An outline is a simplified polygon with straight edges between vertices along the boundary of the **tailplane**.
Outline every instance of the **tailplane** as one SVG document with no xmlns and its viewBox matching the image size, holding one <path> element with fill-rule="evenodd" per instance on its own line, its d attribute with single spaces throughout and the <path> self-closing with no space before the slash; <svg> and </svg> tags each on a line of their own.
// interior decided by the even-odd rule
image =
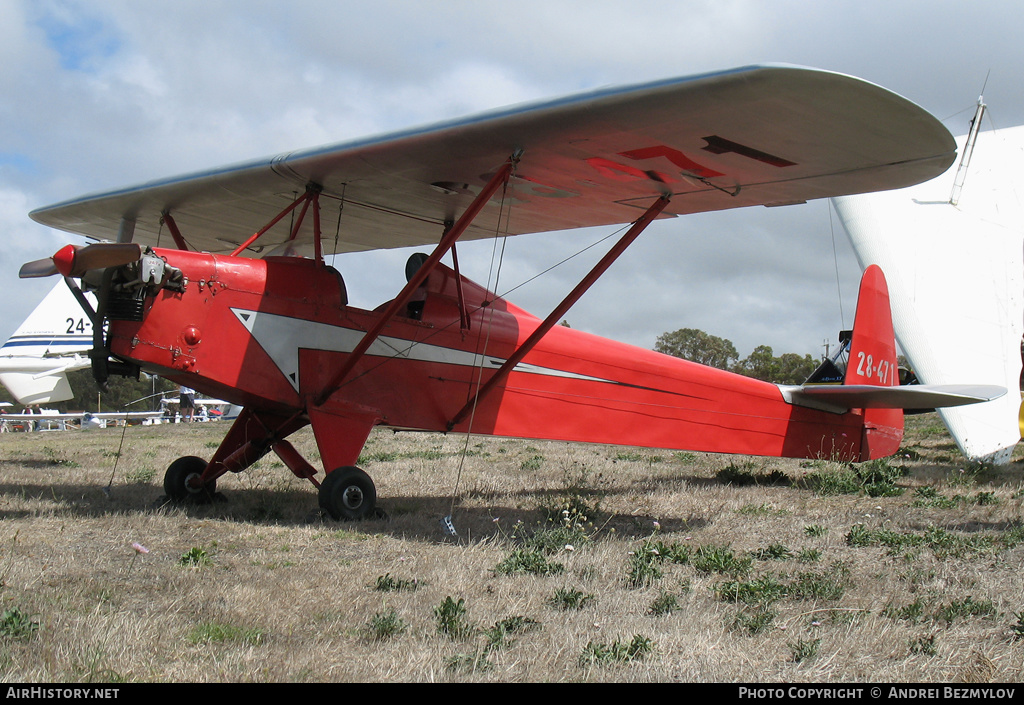
<svg viewBox="0 0 1024 705">
<path fill-rule="evenodd" d="M 864 461 L 889 455 L 896 452 L 903 437 L 903 410 L 920 410 L 950 407 L 989 401 L 1007 393 L 1004 387 L 988 385 L 900 385 L 894 332 L 887 283 L 880 267 L 872 265 L 865 269 L 861 283 L 846 369 L 841 384 L 809 384 L 781 389 L 791 403 L 841 414 L 854 410 L 863 415 L 860 461 Z"/>
</svg>

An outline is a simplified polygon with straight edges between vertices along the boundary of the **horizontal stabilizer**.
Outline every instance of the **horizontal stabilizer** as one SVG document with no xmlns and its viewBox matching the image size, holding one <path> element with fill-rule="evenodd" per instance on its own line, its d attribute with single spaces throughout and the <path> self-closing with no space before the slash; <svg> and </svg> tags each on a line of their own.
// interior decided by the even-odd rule
<svg viewBox="0 0 1024 705">
<path fill-rule="evenodd" d="M 75 397 L 63 369 L 55 374 L 40 374 L 33 372 L 12 372 L 0 373 L 0 383 L 7 388 L 20 404 L 31 404 L 50 403 L 69 400 Z"/>
<path fill-rule="evenodd" d="M 1006 395 L 1005 387 L 990 385 L 910 385 L 885 387 L 868 385 L 805 385 L 805 386 L 780 386 L 786 400 L 793 404 L 842 414 L 851 409 L 862 408 L 909 409 L 915 410 L 953 407 L 990 401 Z"/>
</svg>

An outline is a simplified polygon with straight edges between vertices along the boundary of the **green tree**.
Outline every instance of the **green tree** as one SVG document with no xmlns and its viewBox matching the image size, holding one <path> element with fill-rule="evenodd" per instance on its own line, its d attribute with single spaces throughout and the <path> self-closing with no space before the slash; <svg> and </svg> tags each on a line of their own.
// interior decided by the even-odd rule
<svg viewBox="0 0 1024 705">
<path fill-rule="evenodd" d="M 174 384 L 162 378 L 141 376 L 139 380 L 117 376 L 110 376 L 106 391 L 101 391 L 89 368 L 68 373 L 68 379 L 75 395 L 74 399 L 57 404 L 47 405 L 65 411 L 145 411 L 158 409 L 159 397 L 143 399 L 153 394 L 168 393 L 173 395 L 177 388 Z"/>
<path fill-rule="evenodd" d="M 778 358 L 778 369 L 775 378 L 770 381 L 780 384 L 802 384 L 817 368 L 820 362 L 808 354 L 801 356 L 795 353 L 785 353 Z"/>
<path fill-rule="evenodd" d="M 173 396 L 177 390 L 177 385 L 158 377 L 152 378 L 144 376 L 138 380 L 115 376 L 110 378 L 107 392 L 101 392 L 89 369 L 68 372 L 68 380 L 75 395 L 73 399 L 61 402 L 42 403 L 41 406 L 63 412 L 93 411 L 142 411 L 157 410 L 159 406 L 159 396 L 152 399 L 142 399 L 155 393 L 168 393 Z M 9 413 L 19 413 L 23 410 L 21 405 L 6 388 L 0 385 L 0 402 L 11 402 L 14 406 Z M 137 400 L 143 400 L 126 407 L 125 405 Z"/>
<path fill-rule="evenodd" d="M 735 366 L 734 371 L 754 378 L 778 384 L 802 384 L 814 371 L 819 363 L 809 354 L 802 356 L 795 353 L 785 353 L 776 358 L 770 346 L 762 345 L 755 348 L 749 356 Z"/>
<path fill-rule="evenodd" d="M 775 357 L 772 348 L 766 345 L 758 345 L 749 356 L 736 365 L 733 371 L 764 381 L 773 381 L 778 372 L 778 361 Z"/>
<path fill-rule="evenodd" d="M 725 370 L 729 370 L 738 358 L 738 354 L 732 342 L 697 329 L 685 328 L 671 332 L 667 332 L 658 337 L 655 347 L 656 351 L 705 365 Z"/>
<path fill-rule="evenodd" d="M 802 384 L 815 370 L 820 363 L 809 354 L 801 356 L 795 353 L 785 353 L 777 357 L 770 346 L 758 345 L 747 358 L 740 360 L 732 341 L 708 334 L 701 330 L 688 328 L 664 333 L 657 339 L 655 347 L 656 351 L 761 380 L 779 384 Z"/>
</svg>

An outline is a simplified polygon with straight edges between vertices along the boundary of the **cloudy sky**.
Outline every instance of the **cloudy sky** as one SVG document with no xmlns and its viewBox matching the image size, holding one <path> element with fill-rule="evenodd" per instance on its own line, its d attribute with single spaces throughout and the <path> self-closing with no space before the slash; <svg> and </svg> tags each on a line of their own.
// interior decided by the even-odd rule
<svg viewBox="0 0 1024 705">
<path fill-rule="evenodd" d="M 31 209 L 105 189 L 461 116 L 498 107 L 592 89 L 768 62 L 806 65 L 859 76 L 908 97 L 945 122 L 954 135 L 965 132 L 982 86 L 990 108 L 987 129 L 1024 124 L 1024 15 L 1019 2 L 725 0 L 569 1 L 562 0 L 330 1 L 0 0 L 0 282 L 7 304 L 0 309 L 0 341 L 7 337 L 50 287 L 51 281 L 18 281 L 20 263 L 51 254 L 74 237 L 39 226 L 26 216 Z M 743 357 L 761 343 L 781 352 L 819 355 L 840 328 L 851 326 L 860 270 L 827 201 L 786 208 L 753 208 L 674 219 L 654 224 L 567 317 L 571 326 L 650 349 L 662 332 L 690 326 L 732 340 Z M 338 257 L 354 305 L 374 307 L 399 291 L 406 251 Z M 507 246 L 501 293 L 573 253 L 569 238 L 556 235 L 514 237 Z M 601 254 L 600 246 L 509 295 L 518 304 L 543 317 Z M 490 248 L 482 243 L 459 252 L 466 275 L 486 282 Z"/>
</svg>

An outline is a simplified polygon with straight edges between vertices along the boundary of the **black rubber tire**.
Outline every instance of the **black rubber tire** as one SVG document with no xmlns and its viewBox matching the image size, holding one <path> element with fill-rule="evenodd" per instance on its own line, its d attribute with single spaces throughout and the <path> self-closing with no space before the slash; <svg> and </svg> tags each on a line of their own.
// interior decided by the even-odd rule
<svg viewBox="0 0 1024 705">
<path fill-rule="evenodd" d="M 318 498 L 320 507 L 335 520 L 356 521 L 368 518 L 374 515 L 376 502 L 376 490 L 372 479 L 361 469 L 349 466 L 338 468 L 328 474 L 319 488 Z"/>
<path fill-rule="evenodd" d="M 198 504 L 206 504 L 213 501 L 216 490 L 216 480 L 211 480 L 199 489 L 191 488 L 188 483 L 189 478 L 201 476 L 209 463 L 201 458 L 193 456 L 184 456 L 172 462 L 165 473 L 164 484 L 164 490 L 169 499 L 177 503 Z"/>
</svg>

